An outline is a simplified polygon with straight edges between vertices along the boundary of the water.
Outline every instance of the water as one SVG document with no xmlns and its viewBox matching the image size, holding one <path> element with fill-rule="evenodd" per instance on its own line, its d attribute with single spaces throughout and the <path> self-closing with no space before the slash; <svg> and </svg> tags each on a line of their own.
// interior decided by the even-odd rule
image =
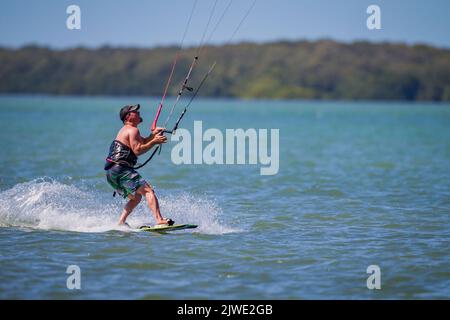
<svg viewBox="0 0 450 320">
<path fill-rule="evenodd" d="M 172 143 L 164 146 L 162 154 L 140 172 L 153 186 L 160 199 L 163 214 L 181 223 L 196 223 L 200 228 L 164 235 L 122 230 L 115 225 L 125 200 L 112 197 L 112 191 L 106 183 L 102 166 L 110 143 L 120 126 L 117 113 L 123 104 L 141 102 L 145 123 L 150 123 L 157 104 L 157 98 L 7 97 L 0 97 L 1 151 L 0 192 L 0 298 L 37 299 L 389 299 L 450 298 L 449 240 L 450 228 L 450 106 L 426 103 L 318 102 L 298 102 L 197 100 L 181 124 L 190 129 L 194 120 L 203 120 L 203 128 L 280 128 L 280 169 L 276 176 L 260 176 L 260 165 L 236 165 L 222 166 L 192 165 L 176 166 L 169 160 Z M 381 290 L 369 290 L 366 285 L 368 265 L 378 265 L 381 270 Z M 133 226 L 155 222 L 144 204 L 140 204 L 128 221 Z M 78 265 L 81 270 L 81 290 L 67 290 L 68 265 Z"/>
</svg>

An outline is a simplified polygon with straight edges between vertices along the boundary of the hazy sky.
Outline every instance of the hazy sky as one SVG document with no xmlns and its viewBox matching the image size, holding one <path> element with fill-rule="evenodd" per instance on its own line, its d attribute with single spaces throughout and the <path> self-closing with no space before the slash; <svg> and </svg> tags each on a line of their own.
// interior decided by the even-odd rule
<svg viewBox="0 0 450 320">
<path fill-rule="evenodd" d="M 27 0 L 0 0 L 0 46 L 19 47 L 30 43 L 59 48 L 82 46 L 96 47 L 104 45 L 150 47 L 159 45 L 178 44 L 181 40 L 194 0 L 52 0 L 31 1 Z M 442 47 L 450 47 L 450 0 L 256 0 L 255 6 L 233 41 L 247 40 L 261 42 L 283 39 L 291 40 L 329 38 L 344 41 L 349 41 L 365 39 L 372 41 L 391 41 L 413 43 L 427 43 Z M 210 43 L 226 43 L 253 0 L 233 0 L 232 4 L 221 24 L 211 39 Z M 198 0 L 194 16 L 185 43 L 189 45 L 197 45 L 201 38 L 215 0 Z M 382 30 L 369 31 L 366 26 L 367 7 L 372 4 L 378 4 L 381 9 Z M 81 7 L 81 30 L 68 30 L 66 26 L 67 13 L 66 9 L 71 3 Z M 216 12 L 211 23 L 212 27 L 230 0 L 217 0 Z"/>
</svg>

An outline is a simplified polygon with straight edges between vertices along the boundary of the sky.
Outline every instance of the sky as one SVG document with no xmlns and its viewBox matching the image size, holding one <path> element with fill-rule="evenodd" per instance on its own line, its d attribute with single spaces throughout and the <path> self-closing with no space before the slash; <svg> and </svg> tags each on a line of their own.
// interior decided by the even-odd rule
<svg viewBox="0 0 450 320">
<path fill-rule="evenodd" d="M 450 49 L 450 0 L 256 0 L 255 5 L 235 36 L 231 38 L 234 31 L 254 0 L 218 0 L 206 37 L 212 45 L 248 41 L 260 43 L 281 40 L 314 40 L 327 38 L 345 42 L 364 40 L 376 42 L 388 41 L 412 44 L 422 43 Z M 94 48 L 106 45 L 125 47 L 153 47 L 180 44 L 195 0 L 41 0 L 37 1 L 21 0 L 0 0 L 0 46 L 14 48 L 32 44 L 59 49 L 81 46 Z M 197 0 L 193 16 L 184 42 L 184 46 L 196 46 L 200 44 L 203 34 L 216 0 Z M 381 10 L 381 30 L 367 30 L 366 21 L 369 16 L 366 12 L 368 5 L 377 4 Z M 74 4 L 81 8 L 81 30 L 69 30 L 65 24 L 69 15 L 66 11 L 67 7 Z M 221 23 L 211 36 L 211 31 L 230 1 L 232 2 Z"/>
</svg>

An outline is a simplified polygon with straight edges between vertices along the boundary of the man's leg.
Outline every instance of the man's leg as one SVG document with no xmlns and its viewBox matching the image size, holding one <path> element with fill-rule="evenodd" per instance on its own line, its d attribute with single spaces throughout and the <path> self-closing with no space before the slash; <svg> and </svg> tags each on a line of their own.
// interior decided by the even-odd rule
<svg viewBox="0 0 450 320">
<path fill-rule="evenodd" d="M 169 219 L 164 219 L 161 214 L 160 212 L 159 203 L 157 198 L 151 186 L 146 183 L 146 184 L 140 187 L 136 192 L 136 193 L 145 197 L 147 201 L 149 207 L 154 214 L 157 222 L 157 224 L 163 224 L 168 223 Z"/>
<path fill-rule="evenodd" d="M 119 221 L 119 225 L 124 225 L 127 218 L 131 213 L 135 207 L 139 204 L 142 198 L 142 195 L 137 193 L 134 195 L 131 194 L 127 197 L 130 199 L 126 205 L 125 206 L 120 217 Z"/>
</svg>

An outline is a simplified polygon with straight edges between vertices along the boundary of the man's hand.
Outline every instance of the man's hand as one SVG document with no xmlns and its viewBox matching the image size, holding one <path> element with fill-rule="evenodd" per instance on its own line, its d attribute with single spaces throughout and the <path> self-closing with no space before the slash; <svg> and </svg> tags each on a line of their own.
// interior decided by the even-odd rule
<svg viewBox="0 0 450 320">
<path fill-rule="evenodd" d="M 166 128 L 156 127 L 158 128 L 154 128 L 156 129 L 152 131 L 152 135 L 157 136 L 155 135 L 159 135 L 159 133 L 162 133 L 165 129 Z"/>
<path fill-rule="evenodd" d="M 157 127 L 156 129 L 152 131 L 152 136 L 151 134 L 152 139 L 151 139 L 153 144 L 159 144 L 166 143 L 167 141 L 167 137 L 163 135 L 165 128 Z"/>
<path fill-rule="evenodd" d="M 155 144 L 159 144 L 166 143 L 167 141 L 167 137 L 162 134 L 162 131 L 165 129 L 161 129 L 163 130 L 158 131 L 158 133 L 154 135 L 153 136 L 152 143 Z M 158 130 L 156 129 L 153 131 L 155 132 Z"/>
</svg>

